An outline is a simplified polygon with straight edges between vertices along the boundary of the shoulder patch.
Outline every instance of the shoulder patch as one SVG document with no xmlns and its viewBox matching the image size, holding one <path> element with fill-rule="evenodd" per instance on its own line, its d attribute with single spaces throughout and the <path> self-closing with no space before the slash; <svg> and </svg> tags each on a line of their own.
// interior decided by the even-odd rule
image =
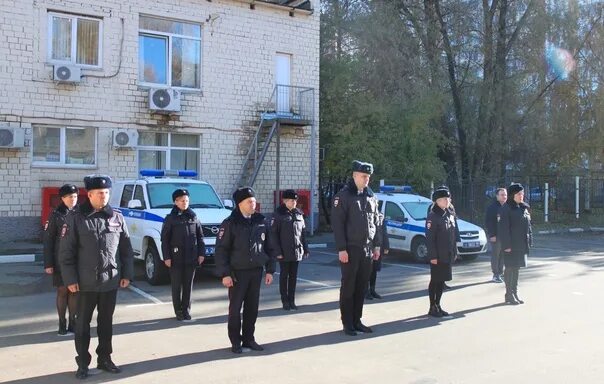
<svg viewBox="0 0 604 384">
<path fill-rule="evenodd" d="M 67 228 L 68 228 L 67 224 L 63 224 L 61 231 L 61 238 L 65 237 L 65 236 L 67 233 Z"/>
<path fill-rule="evenodd" d="M 427 220 L 429 221 L 426 221 L 426 228 L 429 229 L 430 229 L 432 224 L 431 220 Z"/>
<path fill-rule="evenodd" d="M 339 196 L 336 196 L 334 199 L 333 206 L 336 207 L 338 206 L 339 202 Z"/>
</svg>

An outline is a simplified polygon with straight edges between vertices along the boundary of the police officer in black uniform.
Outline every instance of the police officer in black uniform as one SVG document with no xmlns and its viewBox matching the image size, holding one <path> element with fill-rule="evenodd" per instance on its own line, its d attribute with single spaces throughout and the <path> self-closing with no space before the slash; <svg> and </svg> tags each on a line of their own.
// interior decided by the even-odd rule
<svg viewBox="0 0 604 384">
<path fill-rule="evenodd" d="M 44 263 L 45 273 L 52 274 L 53 280 L 53 284 L 57 289 L 56 305 L 59 318 L 59 327 L 58 334 L 62 336 L 69 332 L 74 333 L 75 316 L 77 305 L 77 294 L 69 292 L 61 277 L 59 261 L 59 248 L 61 229 L 65 223 L 67 215 L 77 210 L 78 189 L 75 185 L 69 184 L 65 184 L 59 190 L 59 195 L 62 201 L 58 206 L 50 215 L 45 224 L 44 231 Z M 68 326 L 65 317 L 67 309 L 69 307 L 69 324 Z"/>
<path fill-rule="evenodd" d="M 78 367 L 75 377 L 82 379 L 87 377 L 91 356 L 88 350 L 90 342 L 90 324 L 95 307 L 97 310 L 97 331 L 99 343 L 97 349 L 97 368 L 117 374 L 121 371 L 111 360 L 112 346 L 112 323 L 118 287 L 127 288 L 133 275 L 133 252 L 127 228 L 123 216 L 108 205 L 112 180 L 107 176 L 92 175 L 83 179 L 88 193 L 88 201 L 81 205 L 80 210 L 68 216 L 61 230 L 60 253 L 59 258 L 63 280 L 71 293 L 80 292 L 76 316 L 75 343 L 77 354 L 76 360 Z"/>
<path fill-rule="evenodd" d="M 455 212 L 450 200 L 451 196 L 449 189 L 444 186 L 438 188 L 433 192 L 432 197 L 433 202 L 425 223 L 428 257 L 430 260 L 430 280 L 428 289 L 430 305 L 428 315 L 435 317 L 450 317 L 449 313 L 442 309 L 440 303 L 444 288 L 445 282 L 452 280 L 452 263 L 457 259 L 457 242 L 459 238 L 459 232 Z"/>
<path fill-rule="evenodd" d="M 526 266 L 529 249 L 532 245 L 532 237 L 531 218 L 528 205 L 523 201 L 524 197 L 524 189 L 522 185 L 517 183 L 512 183 L 507 189 L 508 195 L 506 203 L 502 205 L 499 211 L 497 232 L 498 240 L 501 241 L 501 248 L 503 250 L 505 270 L 504 275 L 504 280 L 506 288 L 505 299 L 505 303 L 512 305 L 522 304 L 525 302 L 520 299 L 517 292 L 519 273 L 519 269 Z"/>
<path fill-rule="evenodd" d="M 243 187 L 236 190 L 233 195 L 236 207 L 228 218 L 222 222 L 217 238 L 215 256 L 217 269 L 221 276 L 223 285 L 228 288 L 229 301 L 228 332 L 232 352 L 238 354 L 242 353 L 242 347 L 258 351 L 264 350 L 254 339 L 255 323 L 258 315 L 259 299 L 263 268 L 266 270 L 265 284 L 269 286 L 272 282 L 275 264 L 271 254 L 268 237 L 269 229 L 264 216 L 255 212 L 256 206 L 255 192 L 249 187 Z M 241 316 L 241 308 L 243 304 L 243 320 Z"/>
<path fill-rule="evenodd" d="M 288 189 L 282 193 L 283 203 L 276 209 L 271 220 L 271 235 L 273 255 L 279 263 L 280 267 L 279 285 L 282 304 L 284 310 L 296 310 L 298 309 L 295 303 L 295 293 L 298 269 L 299 262 L 304 258 L 308 257 L 309 253 L 305 233 L 305 224 L 302 210 L 296 209 L 298 196 L 295 190 Z"/>
<path fill-rule="evenodd" d="M 189 192 L 185 189 L 178 189 L 173 192 L 172 197 L 174 204 L 172 211 L 167 215 L 162 226 L 161 235 L 162 251 L 165 265 L 169 268 L 172 288 L 172 301 L 177 321 L 190 321 L 191 295 L 196 267 L 203 263 L 205 256 L 205 246 L 201 224 L 195 213 L 189 206 Z"/>
<path fill-rule="evenodd" d="M 380 253 L 381 237 L 378 229 L 379 225 L 378 202 L 372 190 L 368 187 L 370 176 L 373 172 L 373 165 L 355 160 L 352 165 L 352 178 L 342 190 L 338 192 L 334 198 L 331 214 L 332 225 L 342 273 L 340 293 L 340 307 L 343 330 L 346 335 L 355 336 L 358 332 L 369 333 L 373 330 L 361 322 L 363 304 L 371 271 L 372 258 L 378 259 Z"/>
</svg>

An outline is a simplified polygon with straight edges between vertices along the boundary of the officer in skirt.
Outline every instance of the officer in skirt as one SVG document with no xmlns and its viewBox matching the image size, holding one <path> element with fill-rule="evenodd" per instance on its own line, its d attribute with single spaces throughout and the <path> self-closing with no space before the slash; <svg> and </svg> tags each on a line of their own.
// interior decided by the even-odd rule
<svg viewBox="0 0 604 384">
<path fill-rule="evenodd" d="M 59 244 L 61 236 L 61 230 L 66 221 L 66 217 L 73 212 L 77 211 L 78 189 L 75 185 L 69 184 L 65 184 L 59 190 L 59 195 L 62 201 L 55 210 L 51 213 L 49 218 L 45 225 L 44 232 L 44 265 L 45 273 L 52 275 L 53 281 L 53 286 L 57 288 L 56 304 L 59 320 L 59 324 L 58 335 L 65 336 L 68 332 L 73 334 L 75 325 L 75 316 L 77 305 L 77 293 L 70 292 L 65 285 L 62 280 L 59 262 Z M 69 322 L 67 325 L 66 316 L 67 308 L 69 308 Z"/>
<path fill-rule="evenodd" d="M 172 301 L 177 321 L 190 321 L 191 296 L 196 268 L 203 263 L 205 256 L 205 246 L 201 224 L 195 213 L 189 206 L 189 192 L 185 189 L 178 189 L 173 192 L 172 197 L 174 204 L 172 211 L 167 215 L 162 226 L 161 235 L 162 251 L 165 265 L 169 268 L 172 288 Z"/>
<path fill-rule="evenodd" d="M 371 333 L 372 329 L 361 322 L 364 298 L 366 294 L 371 268 L 372 258 L 378 259 L 380 253 L 381 237 L 378 229 L 379 225 L 378 202 L 372 190 L 368 187 L 370 176 L 373 172 L 373 165 L 355 160 L 352 165 L 352 178 L 344 188 L 338 192 L 334 198 L 331 212 L 332 226 L 342 274 L 340 293 L 340 310 L 344 333 L 349 336 L 356 336 L 358 332 Z"/>
<path fill-rule="evenodd" d="M 513 183 L 507 188 L 508 196 L 506 203 L 502 205 L 499 211 L 498 219 L 497 236 L 503 250 L 505 270 L 504 273 L 504 280 L 506 288 L 505 299 L 505 303 L 512 305 L 522 304 L 525 302 L 519 298 L 517 290 L 518 288 L 519 268 L 526 267 L 529 249 L 532 245 L 532 237 L 531 218 L 528 204 L 524 203 L 524 189 L 522 185 L 517 183 Z"/>
<path fill-rule="evenodd" d="M 280 266 L 279 286 L 282 304 L 284 310 L 297 310 L 298 308 L 295 303 L 295 293 L 298 269 L 299 262 L 304 258 L 308 257 L 309 253 L 305 233 L 305 224 L 303 214 L 297 207 L 298 194 L 294 190 L 288 189 L 282 195 L 283 203 L 276 209 L 271 220 L 271 230 L 272 250 L 274 255 Z"/>
<path fill-rule="evenodd" d="M 369 280 L 369 286 L 365 297 L 367 300 L 380 299 L 383 297 L 378 294 L 376 290 L 377 272 L 381 271 L 383 257 L 389 253 L 389 242 L 387 234 L 387 228 L 386 224 L 384 220 L 383 214 L 379 213 L 380 221 L 380 225 L 381 239 L 382 243 L 381 245 L 379 258 L 373 260 L 372 265 L 371 272 Z"/>
<path fill-rule="evenodd" d="M 433 204 L 427 217 L 425 226 L 428 256 L 430 263 L 430 280 L 428 289 L 430 305 L 428 315 L 434 317 L 450 317 L 449 313 L 444 310 L 440 305 L 445 283 L 447 281 L 452 280 L 452 264 L 455 260 L 457 256 L 457 241 L 459 237 L 459 232 L 455 212 L 451 205 L 451 194 L 447 187 L 443 186 L 436 189 L 432 195 Z"/>
<path fill-rule="evenodd" d="M 112 348 L 112 324 L 118 287 L 127 288 L 133 276 L 133 252 L 128 231 L 122 214 L 114 210 L 108 203 L 110 195 L 111 179 L 107 176 L 86 176 L 84 181 L 88 194 L 88 201 L 81 205 L 79 211 L 69 215 L 61 230 L 59 258 L 63 280 L 70 292 L 79 294 L 76 316 L 75 339 L 77 369 L 76 378 L 81 379 L 88 377 L 88 366 L 92 360 L 88 350 L 90 342 L 90 324 L 95 308 L 97 309 L 97 324 L 98 346 L 96 350 L 97 356 L 97 368 L 113 373 L 118 373 L 122 370 L 111 360 Z"/>
<path fill-rule="evenodd" d="M 260 289 L 264 269 L 266 273 L 264 281 L 267 286 L 272 283 L 275 264 L 271 254 L 268 236 L 269 230 L 264 216 L 255 212 L 256 206 L 255 194 L 252 188 L 243 187 L 236 190 L 233 195 L 236 207 L 228 218 L 223 221 L 219 230 L 216 243 L 215 259 L 218 273 L 222 276 L 222 283 L 228 290 L 229 302 L 228 325 L 228 334 L 231 344 L 231 352 L 238 354 L 242 353 L 242 348 L 248 348 L 253 350 L 260 351 L 264 349 L 254 338 L 255 326 L 258 314 Z M 243 319 L 240 313 L 243 305 Z"/>
</svg>

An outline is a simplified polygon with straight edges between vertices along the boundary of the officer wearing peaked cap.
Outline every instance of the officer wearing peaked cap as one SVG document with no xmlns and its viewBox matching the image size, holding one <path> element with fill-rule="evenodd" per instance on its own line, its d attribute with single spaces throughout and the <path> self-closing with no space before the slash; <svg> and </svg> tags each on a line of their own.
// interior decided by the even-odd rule
<svg viewBox="0 0 604 384">
<path fill-rule="evenodd" d="M 222 277 L 222 283 L 228 290 L 229 302 L 228 325 L 228 334 L 231 344 L 231 352 L 238 354 L 242 353 L 242 347 L 258 351 L 264 349 L 256 341 L 254 335 L 256 322 L 258 314 L 259 300 L 263 269 L 267 272 L 264 281 L 267 286 L 272 283 L 275 264 L 271 254 L 269 243 L 269 230 L 263 215 L 255 212 L 256 206 L 255 192 L 249 187 L 243 187 L 236 190 L 233 195 L 236 206 L 231 215 L 222 222 L 216 241 L 215 259 L 218 272 Z M 243 318 L 240 314 L 243 305 Z"/>
<path fill-rule="evenodd" d="M 342 276 L 340 292 L 340 310 L 344 334 L 354 337 L 358 332 L 369 333 L 373 330 L 361 322 L 364 300 L 370 276 L 372 257 L 377 260 L 380 254 L 381 236 L 378 230 L 380 222 L 377 199 L 372 191 L 368 186 L 370 177 L 373 172 L 373 165 L 355 160 L 352 165 L 352 179 L 334 198 L 331 214 L 333 230 L 340 263 Z"/>
<path fill-rule="evenodd" d="M 97 333 L 99 342 L 96 350 L 97 356 L 97 368 L 116 374 L 121 371 L 111 360 L 112 346 L 112 320 L 115 307 L 118 287 L 126 288 L 133 276 L 133 252 L 127 228 L 123 216 L 108 204 L 110 194 L 111 180 L 108 176 L 94 175 L 83 179 L 88 193 L 88 201 L 81 205 L 79 212 L 69 215 L 61 230 L 59 258 L 63 280 L 70 292 L 78 292 L 79 296 L 76 316 L 75 343 L 77 354 L 76 360 L 78 367 L 75 377 L 82 379 L 87 377 L 91 356 L 88 350 L 90 342 L 90 324 L 95 307 L 97 310 Z"/>
</svg>

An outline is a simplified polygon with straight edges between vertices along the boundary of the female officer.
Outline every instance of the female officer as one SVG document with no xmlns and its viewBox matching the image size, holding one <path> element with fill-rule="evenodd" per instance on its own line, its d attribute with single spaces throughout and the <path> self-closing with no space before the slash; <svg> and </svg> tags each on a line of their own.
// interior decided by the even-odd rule
<svg viewBox="0 0 604 384">
<path fill-rule="evenodd" d="M 303 257 L 307 258 L 309 253 L 304 231 L 305 229 L 305 224 L 302 211 L 296 208 L 297 204 L 298 194 L 292 189 L 284 191 L 282 196 L 283 202 L 276 210 L 271 221 L 271 226 L 272 236 L 271 236 L 273 252 L 280 265 L 280 270 L 279 285 L 282 304 L 284 310 L 296 310 L 298 309 L 295 303 L 295 294 L 298 266 Z"/>
<path fill-rule="evenodd" d="M 519 272 L 519 268 L 526 267 L 526 259 L 529 252 L 529 247 L 532 246 L 532 238 L 531 219 L 529 211 L 529 206 L 523 202 L 524 196 L 523 186 L 517 183 L 513 183 L 507 188 L 508 196 L 507 201 L 499 208 L 497 235 L 503 250 L 505 271 L 504 272 L 504 279 L 506 287 L 505 303 L 515 305 L 525 303 L 518 297 L 517 290 Z"/>
<path fill-rule="evenodd" d="M 77 307 L 77 294 L 69 292 L 62 279 L 58 259 L 59 243 L 61 236 L 61 229 L 65 223 L 65 218 L 77 208 L 78 194 L 78 190 L 76 186 L 71 184 L 65 184 L 59 190 L 59 195 L 61 199 L 61 203 L 51 214 L 45 225 L 44 232 L 44 263 L 45 273 L 53 275 L 53 286 L 57 287 L 56 305 L 59 318 L 59 327 L 58 334 L 62 336 L 69 332 L 73 333 L 75 323 L 74 318 Z M 69 307 L 69 325 L 67 325 L 65 317 L 66 315 L 67 307 Z"/>
<path fill-rule="evenodd" d="M 191 320 L 190 311 L 191 295 L 196 267 L 204 262 L 205 248 L 201 224 L 195 213 L 189 206 L 189 192 L 185 189 L 176 189 L 172 195 L 174 205 L 173 209 L 166 217 L 163 224 L 161 233 L 162 251 L 165 265 L 170 269 L 173 307 L 178 321 Z"/>
<path fill-rule="evenodd" d="M 449 313 L 442 309 L 440 302 L 443 293 L 445 282 L 452 280 L 452 264 L 457 256 L 457 248 L 456 244 L 459 235 L 456 217 L 454 211 L 451 207 L 451 195 L 449 189 L 443 186 L 435 190 L 432 195 L 433 204 L 426 220 L 426 236 L 428 252 L 428 256 L 430 260 L 430 276 L 429 291 L 430 307 L 428 315 L 435 317 L 450 317 Z"/>
</svg>

